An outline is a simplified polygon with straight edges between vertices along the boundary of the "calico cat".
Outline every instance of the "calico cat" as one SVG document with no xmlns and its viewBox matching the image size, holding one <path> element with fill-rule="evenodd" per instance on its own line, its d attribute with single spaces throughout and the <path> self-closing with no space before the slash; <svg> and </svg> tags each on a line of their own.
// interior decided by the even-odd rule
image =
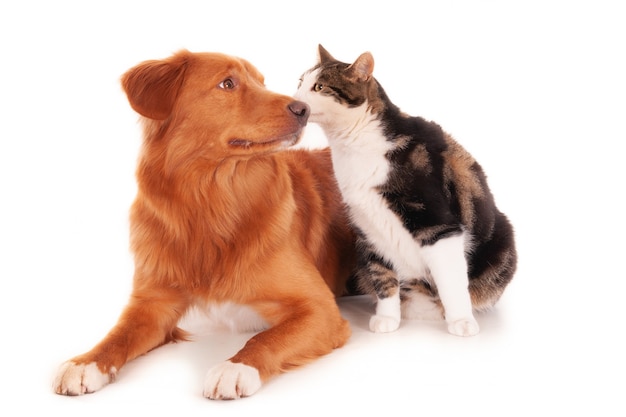
<svg viewBox="0 0 626 417">
<path fill-rule="evenodd" d="M 390 101 L 382 87 L 372 75 L 374 63 L 371 53 L 363 53 L 352 65 L 335 60 L 320 44 L 319 63 L 303 75 L 295 97 L 311 106 L 310 121 L 320 124 L 329 141 L 335 174 L 358 237 L 359 264 L 356 274 L 357 285 L 363 292 L 375 295 L 377 300 L 375 315 L 370 320 L 370 329 L 375 332 L 390 332 L 399 328 L 401 317 L 420 318 L 445 318 L 449 333 L 461 336 L 476 335 L 480 330 L 472 311 L 487 310 L 497 302 L 515 272 L 517 259 L 512 225 L 504 214 L 498 210 L 481 167 L 467 151 L 435 123 L 406 115 Z"/>
</svg>

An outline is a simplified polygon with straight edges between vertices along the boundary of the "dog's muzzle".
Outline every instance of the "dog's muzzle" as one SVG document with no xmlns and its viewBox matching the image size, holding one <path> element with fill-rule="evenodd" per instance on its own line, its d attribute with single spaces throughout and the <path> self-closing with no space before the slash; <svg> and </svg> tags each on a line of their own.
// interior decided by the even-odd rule
<svg viewBox="0 0 626 417">
<path fill-rule="evenodd" d="M 307 125 L 308 118 L 310 114 L 310 107 L 305 103 L 301 101 L 293 101 L 288 105 L 288 109 L 295 115 L 299 123 L 303 126 Z"/>
</svg>

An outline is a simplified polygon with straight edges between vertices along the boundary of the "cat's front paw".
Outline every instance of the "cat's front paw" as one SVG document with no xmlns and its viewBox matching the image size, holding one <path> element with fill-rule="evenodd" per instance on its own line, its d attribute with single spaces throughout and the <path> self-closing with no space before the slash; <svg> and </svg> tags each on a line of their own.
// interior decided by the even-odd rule
<svg viewBox="0 0 626 417">
<path fill-rule="evenodd" d="M 234 363 L 230 361 L 226 361 L 210 369 L 205 377 L 203 395 L 207 398 L 217 400 L 223 400 L 236 399 L 252 395 L 260 388 L 262 384 L 258 370 L 256 368 L 240 363 Z"/>
<path fill-rule="evenodd" d="M 77 364 L 72 361 L 69 361 L 62 364 L 58 371 L 53 384 L 54 391 L 58 394 L 72 396 L 81 395 L 94 392 L 105 386 L 115 378 L 115 368 L 112 368 L 110 373 L 102 373 L 99 369 L 95 362 L 88 364 Z"/>
<path fill-rule="evenodd" d="M 375 315 L 370 318 L 369 326 L 371 331 L 377 333 L 385 333 L 392 332 L 398 329 L 400 324 L 400 320 L 394 317 L 387 316 L 381 315 Z"/>
<path fill-rule="evenodd" d="M 448 332 L 454 335 L 466 337 L 467 336 L 473 336 L 479 333 L 479 325 L 473 317 L 468 319 L 464 318 L 465 319 L 459 319 L 448 323 Z"/>
</svg>

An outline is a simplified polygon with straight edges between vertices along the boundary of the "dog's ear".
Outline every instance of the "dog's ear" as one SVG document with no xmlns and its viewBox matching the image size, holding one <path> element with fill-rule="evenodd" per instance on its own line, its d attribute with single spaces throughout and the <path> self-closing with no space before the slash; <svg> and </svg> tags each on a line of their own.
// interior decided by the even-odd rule
<svg viewBox="0 0 626 417">
<path fill-rule="evenodd" d="M 346 70 L 351 76 L 362 82 L 367 81 L 372 77 L 374 66 L 374 60 L 372 54 L 369 52 L 365 52 L 358 57 L 354 63 L 349 66 Z"/>
<path fill-rule="evenodd" d="M 156 120 L 163 120 L 170 115 L 182 84 L 189 61 L 190 52 L 183 50 L 164 60 L 154 60 L 146 61 L 128 70 L 122 77 L 121 82 L 132 108 L 141 115 Z"/>
<path fill-rule="evenodd" d="M 336 62 L 337 60 L 320 44 L 318 44 L 318 53 L 319 63 L 324 64 L 328 62 Z"/>
</svg>

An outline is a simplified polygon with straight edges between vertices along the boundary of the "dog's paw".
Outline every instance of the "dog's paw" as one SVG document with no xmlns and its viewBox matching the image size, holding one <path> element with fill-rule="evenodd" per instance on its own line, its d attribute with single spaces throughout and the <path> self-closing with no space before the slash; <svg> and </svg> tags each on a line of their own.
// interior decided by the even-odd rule
<svg viewBox="0 0 626 417">
<path fill-rule="evenodd" d="M 240 363 L 234 363 L 226 361 L 210 369 L 205 377 L 203 395 L 207 398 L 216 400 L 221 399 L 221 400 L 236 399 L 254 394 L 262 385 L 259 373 L 256 368 Z"/>
<path fill-rule="evenodd" d="M 448 331 L 452 334 L 458 336 L 473 336 L 479 333 L 479 326 L 474 318 L 466 318 L 462 319 L 459 319 L 448 323 Z"/>
<path fill-rule="evenodd" d="M 81 395 L 94 392 L 102 388 L 114 379 L 116 370 L 112 368 L 110 373 L 102 373 L 99 369 L 96 363 L 84 364 L 77 364 L 71 361 L 62 364 L 59 369 L 53 383 L 53 389 L 57 394 L 73 396 L 77 395 Z"/>
<path fill-rule="evenodd" d="M 370 320 L 369 325 L 371 331 L 377 333 L 385 333 L 392 332 L 398 329 L 400 324 L 400 320 L 394 317 L 387 316 L 381 315 L 373 315 Z"/>
</svg>

